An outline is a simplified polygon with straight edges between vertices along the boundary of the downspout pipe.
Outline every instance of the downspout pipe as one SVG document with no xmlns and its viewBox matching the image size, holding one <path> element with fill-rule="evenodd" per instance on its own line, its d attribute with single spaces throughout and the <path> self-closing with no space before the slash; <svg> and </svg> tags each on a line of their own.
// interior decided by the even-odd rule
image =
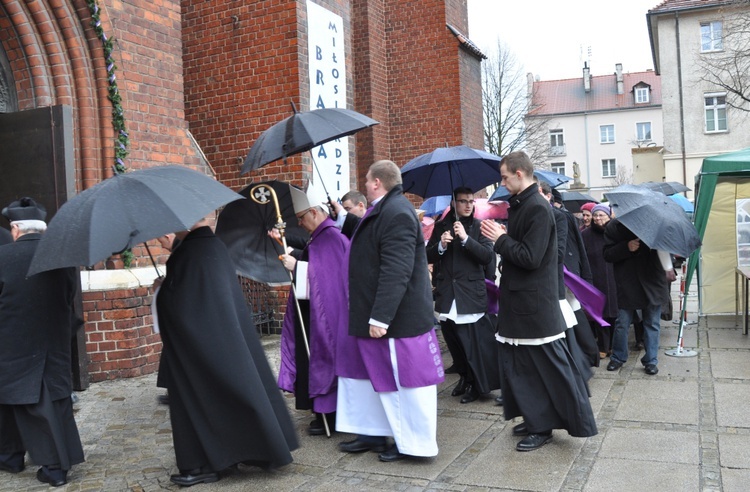
<svg viewBox="0 0 750 492">
<path fill-rule="evenodd" d="M 680 33 L 679 12 L 675 12 L 675 24 L 676 46 L 677 75 L 678 85 L 679 103 L 680 125 L 681 158 L 682 160 L 683 183 L 687 183 L 686 149 L 685 136 L 684 102 L 682 74 L 681 55 Z"/>
</svg>

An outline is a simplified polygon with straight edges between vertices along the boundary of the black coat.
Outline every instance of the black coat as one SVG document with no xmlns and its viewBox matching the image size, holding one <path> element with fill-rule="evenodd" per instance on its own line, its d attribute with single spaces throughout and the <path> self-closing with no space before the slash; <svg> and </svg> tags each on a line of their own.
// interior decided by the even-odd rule
<svg viewBox="0 0 750 492">
<path fill-rule="evenodd" d="M 163 359 L 169 371 L 167 383 L 170 399 L 170 410 L 178 468 L 195 467 L 185 456 L 208 460 L 211 469 L 220 470 L 243 461 L 251 461 L 261 466 L 280 466 L 292 461 L 290 450 L 297 448 L 297 438 L 287 409 L 256 333 L 252 318 L 226 247 L 206 226 L 192 231 L 172 253 L 167 263 L 167 274 L 157 297 L 157 309 L 163 344 Z"/>
<path fill-rule="evenodd" d="M 592 224 L 581 232 L 582 239 L 584 243 L 592 273 L 593 281 L 593 285 L 603 293 L 606 297 L 605 306 L 602 315 L 605 318 L 616 318 L 618 313 L 617 296 L 617 291 L 613 264 L 605 261 L 604 256 L 604 228 Z"/>
<path fill-rule="evenodd" d="M 18 405 L 38 403 L 41 392 L 41 385 L 44 380 L 53 401 L 69 397 L 72 391 L 71 376 L 71 340 L 74 330 L 81 322 L 75 314 L 73 305 L 77 284 L 77 269 L 70 268 L 47 271 L 25 278 L 40 238 L 41 234 L 25 234 L 14 243 L 0 247 L 0 341 L 0 404 Z"/>
<path fill-rule="evenodd" d="M 387 337 L 400 338 L 414 337 L 429 332 L 433 327 L 434 320 L 432 296 L 424 242 L 421 227 L 413 205 L 403 196 L 402 187 L 398 185 L 385 195 L 362 219 L 351 241 L 349 271 L 349 335 L 369 338 L 369 319 L 373 319 L 389 325 Z"/>
<path fill-rule="evenodd" d="M 455 299 L 458 314 L 467 314 L 484 313 L 487 309 L 487 296 L 485 282 L 486 266 L 492 263 L 493 256 L 492 241 L 481 234 L 479 220 L 471 218 L 471 227 L 465 228 L 468 238 L 464 246 L 456 236 L 448 246 L 446 251 L 441 255 L 438 250 L 441 235 L 446 231 L 453 233 L 453 215 L 449 214 L 447 218 L 436 223 L 426 249 L 428 262 L 433 264 L 435 274 L 435 311 L 448 314 Z"/>
<path fill-rule="evenodd" d="M 547 201 L 538 193 L 538 184 L 534 184 L 510 199 L 508 233 L 501 236 L 494 245 L 495 250 L 502 258 L 501 292 L 498 319 L 498 332 L 502 337 L 517 338 L 541 338 L 557 335 L 565 331 L 566 327 L 559 304 L 558 287 L 558 256 L 555 220 L 552 209 Z"/>
<path fill-rule="evenodd" d="M 1 227 L 0 228 L 0 246 L 7 244 L 9 244 L 13 242 L 12 236 L 9 231 Z"/>
<path fill-rule="evenodd" d="M 341 229 L 342 234 L 344 234 L 347 238 L 351 239 L 361 219 L 356 215 L 351 213 L 347 213 L 344 218 L 344 223 Z"/>
<path fill-rule="evenodd" d="M 628 241 L 638 238 L 615 218 L 607 224 L 604 234 L 605 239 L 604 254 L 605 260 L 614 264 L 614 271 L 617 287 L 618 308 L 623 309 L 641 309 L 651 305 L 661 305 L 669 299 L 665 272 L 658 257 L 657 251 L 648 247 L 642 241 L 638 250 L 630 252 L 628 248 Z"/>
</svg>

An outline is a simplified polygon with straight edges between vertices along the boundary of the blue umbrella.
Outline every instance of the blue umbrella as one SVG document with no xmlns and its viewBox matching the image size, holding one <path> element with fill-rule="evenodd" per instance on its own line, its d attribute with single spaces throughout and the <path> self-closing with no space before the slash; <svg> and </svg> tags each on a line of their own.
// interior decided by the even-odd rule
<svg viewBox="0 0 750 492">
<path fill-rule="evenodd" d="M 669 198 L 676 202 L 676 203 L 682 207 L 685 212 L 690 214 L 694 213 L 694 204 L 687 199 L 687 198 L 682 195 L 678 194 L 669 195 Z"/>
<path fill-rule="evenodd" d="M 452 195 L 454 189 L 459 186 L 468 187 L 474 192 L 482 189 L 491 184 L 501 182 L 499 167 L 500 157 L 483 151 L 461 145 L 453 147 L 439 148 L 433 151 L 419 156 L 407 163 L 401 170 L 404 191 L 412 193 L 425 198 L 444 195 Z"/>
<path fill-rule="evenodd" d="M 436 196 L 426 199 L 420 207 L 420 210 L 423 210 L 427 216 L 431 216 L 441 214 L 450 204 L 452 196 L 450 195 L 445 195 L 441 196 Z"/>
<path fill-rule="evenodd" d="M 573 180 L 573 178 L 555 172 L 543 170 L 535 170 L 534 174 L 539 180 L 547 182 L 553 188 Z"/>
</svg>

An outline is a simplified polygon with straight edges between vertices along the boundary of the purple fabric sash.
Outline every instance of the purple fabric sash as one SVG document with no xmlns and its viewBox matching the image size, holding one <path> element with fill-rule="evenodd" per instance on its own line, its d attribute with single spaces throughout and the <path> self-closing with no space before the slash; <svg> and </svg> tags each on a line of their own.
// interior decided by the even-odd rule
<svg viewBox="0 0 750 492">
<path fill-rule="evenodd" d="M 564 281 L 565 285 L 575 296 L 589 315 L 602 326 L 611 326 L 602 316 L 606 301 L 606 295 L 592 285 L 573 273 L 563 266 L 564 272 Z"/>
<path fill-rule="evenodd" d="M 339 350 L 337 358 L 337 375 L 353 379 L 369 379 L 375 391 L 380 392 L 396 391 L 397 389 L 390 358 L 389 338 L 378 339 L 347 336 L 345 340 L 339 339 Z M 436 385 L 444 380 L 444 371 L 436 334 L 434 328 L 427 333 L 414 337 L 394 339 L 399 377 L 399 384 L 403 387 L 412 388 Z"/>
<path fill-rule="evenodd" d="M 498 286 L 492 281 L 488 279 L 485 279 L 485 285 L 486 287 L 488 304 L 487 309 L 487 314 L 494 315 L 498 314 L 499 310 L 499 304 L 500 290 Z"/>
</svg>

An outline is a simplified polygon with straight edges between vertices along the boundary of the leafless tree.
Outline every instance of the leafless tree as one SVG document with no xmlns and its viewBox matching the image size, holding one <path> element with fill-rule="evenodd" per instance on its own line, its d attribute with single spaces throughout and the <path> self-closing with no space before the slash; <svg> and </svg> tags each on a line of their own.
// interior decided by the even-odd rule
<svg viewBox="0 0 750 492">
<path fill-rule="evenodd" d="M 612 182 L 613 187 L 617 187 L 624 184 L 632 184 L 633 180 L 633 174 L 632 169 L 626 166 L 622 165 L 618 165 L 616 169 L 616 174 L 613 179 Z"/>
<path fill-rule="evenodd" d="M 530 106 L 531 97 L 527 94 L 526 78 L 515 56 L 503 43 L 498 42 L 496 51 L 482 64 L 483 110 L 485 145 L 487 152 L 502 156 L 514 151 L 525 150 L 534 162 L 540 161 L 548 149 L 546 129 L 547 119 L 539 117 L 535 118 L 525 118 L 534 108 Z"/>
<path fill-rule="evenodd" d="M 746 112 L 750 112 L 750 80 L 747 75 L 750 71 L 750 0 L 736 0 L 728 2 L 721 8 L 719 17 L 723 20 L 721 37 L 722 49 L 700 54 L 699 63 L 702 69 L 701 80 L 719 87 L 727 92 L 726 102 L 728 106 Z"/>
</svg>

